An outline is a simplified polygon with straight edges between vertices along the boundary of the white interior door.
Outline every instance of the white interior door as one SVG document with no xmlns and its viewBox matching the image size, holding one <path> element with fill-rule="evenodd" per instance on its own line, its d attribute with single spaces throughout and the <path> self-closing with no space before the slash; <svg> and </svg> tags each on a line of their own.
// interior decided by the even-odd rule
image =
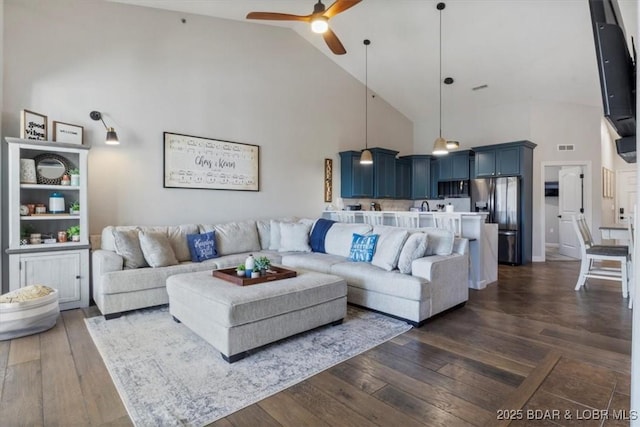
<svg viewBox="0 0 640 427">
<path fill-rule="evenodd" d="M 623 170 L 616 173 L 616 191 L 615 198 L 616 214 L 615 216 L 617 224 L 623 225 L 627 225 L 629 219 L 632 219 L 634 214 L 634 209 L 637 191 L 636 190 L 636 170 Z"/>
<path fill-rule="evenodd" d="M 583 170 L 582 166 L 571 166 L 569 167 L 562 167 L 559 172 L 559 226 L 558 230 L 559 246 L 559 253 L 563 255 L 579 259 L 581 257 L 579 243 L 573 225 L 572 220 L 573 216 L 580 215 L 583 207 L 582 179 Z"/>
</svg>

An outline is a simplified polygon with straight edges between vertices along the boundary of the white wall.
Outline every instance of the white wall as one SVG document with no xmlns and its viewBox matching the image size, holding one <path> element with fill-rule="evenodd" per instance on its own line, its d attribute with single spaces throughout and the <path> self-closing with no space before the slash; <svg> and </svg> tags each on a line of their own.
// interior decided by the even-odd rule
<svg viewBox="0 0 640 427">
<path fill-rule="evenodd" d="M 105 2 L 74 0 L 58 1 L 6 0 L 4 24 L 5 38 L 3 125 L 4 135 L 18 135 L 20 109 L 27 108 L 48 115 L 50 120 L 58 120 L 85 126 L 85 142 L 93 146 L 90 152 L 90 221 L 92 234 L 109 224 L 160 224 L 217 222 L 238 219 L 288 215 L 317 216 L 323 208 L 323 158 L 334 158 L 334 195 L 340 194 L 338 151 L 364 147 L 364 87 L 292 30 Z M 171 189 L 163 189 L 163 130 L 260 145 L 260 192 Z M 369 147 L 380 146 L 406 153 L 412 152 L 413 131 L 411 122 L 378 97 L 369 101 Z M 105 133 L 102 123 L 89 120 L 90 110 L 103 111 L 107 125 L 115 127 L 122 144 L 116 148 L 103 145 Z"/>
</svg>

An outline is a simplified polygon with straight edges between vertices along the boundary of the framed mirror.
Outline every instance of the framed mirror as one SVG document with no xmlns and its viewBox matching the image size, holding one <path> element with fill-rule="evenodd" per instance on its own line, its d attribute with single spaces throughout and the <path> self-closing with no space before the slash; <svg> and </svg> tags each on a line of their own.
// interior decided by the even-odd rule
<svg viewBox="0 0 640 427">
<path fill-rule="evenodd" d="M 55 185 L 60 185 L 63 175 L 68 174 L 69 170 L 75 167 L 67 158 L 53 153 L 46 153 L 34 157 L 36 168 L 36 176 L 38 184 Z"/>
</svg>

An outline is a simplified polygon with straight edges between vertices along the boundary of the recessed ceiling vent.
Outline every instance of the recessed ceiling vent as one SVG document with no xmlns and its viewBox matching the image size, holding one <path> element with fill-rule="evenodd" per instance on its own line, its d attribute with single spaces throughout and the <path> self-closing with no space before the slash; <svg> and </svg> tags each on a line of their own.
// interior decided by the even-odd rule
<svg viewBox="0 0 640 427">
<path fill-rule="evenodd" d="M 574 151 L 574 144 L 561 144 L 557 146 L 557 150 L 560 151 Z"/>
</svg>

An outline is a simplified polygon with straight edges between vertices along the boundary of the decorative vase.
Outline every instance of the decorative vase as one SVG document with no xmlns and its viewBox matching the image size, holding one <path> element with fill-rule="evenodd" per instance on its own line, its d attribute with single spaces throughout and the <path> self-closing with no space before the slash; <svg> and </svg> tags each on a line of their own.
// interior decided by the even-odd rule
<svg viewBox="0 0 640 427">
<path fill-rule="evenodd" d="M 78 235 L 75 235 L 71 236 L 71 241 L 74 242 L 79 242 L 80 240 L 80 236 Z"/>
<path fill-rule="evenodd" d="M 237 276 L 242 277 L 246 275 L 245 270 L 236 270 L 236 272 Z"/>
<path fill-rule="evenodd" d="M 255 266 L 255 260 L 252 254 L 250 254 L 246 259 L 244 264 L 247 272 L 251 272 Z"/>
<path fill-rule="evenodd" d="M 253 271 L 255 272 L 251 272 L 251 278 L 259 278 L 260 276 L 260 272 L 258 271 Z"/>
<path fill-rule="evenodd" d="M 78 175 L 72 174 L 71 176 L 70 185 L 73 186 L 80 186 L 80 176 Z"/>
</svg>

